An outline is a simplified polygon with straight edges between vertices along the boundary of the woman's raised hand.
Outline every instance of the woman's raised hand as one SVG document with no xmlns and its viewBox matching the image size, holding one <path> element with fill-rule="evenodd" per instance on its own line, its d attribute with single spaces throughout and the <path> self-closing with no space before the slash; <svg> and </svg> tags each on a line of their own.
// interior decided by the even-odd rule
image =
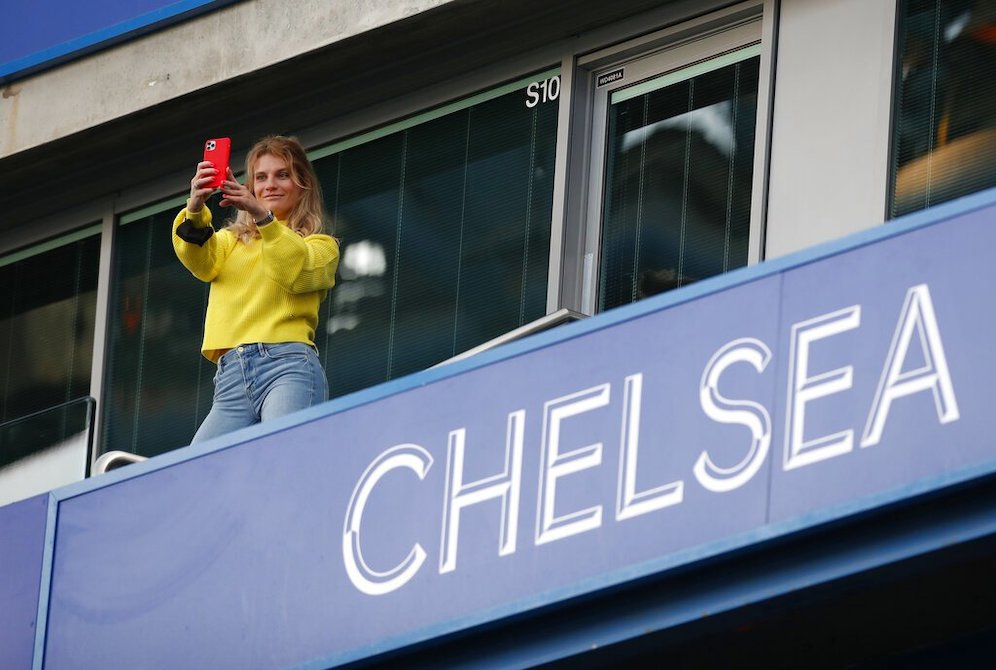
<svg viewBox="0 0 996 670">
<path fill-rule="evenodd" d="M 220 205 L 224 207 L 233 206 L 240 210 L 248 212 L 256 221 L 264 218 L 268 213 L 268 209 L 261 204 L 250 189 L 237 181 L 230 167 L 226 174 L 226 179 L 222 184 L 221 188 L 223 195 Z"/>
<path fill-rule="evenodd" d="M 192 213 L 200 211 L 208 197 L 216 190 L 210 186 L 219 172 L 210 161 L 201 161 L 198 165 L 194 176 L 191 181 L 191 185 L 190 196 L 187 205 L 187 210 Z"/>
</svg>

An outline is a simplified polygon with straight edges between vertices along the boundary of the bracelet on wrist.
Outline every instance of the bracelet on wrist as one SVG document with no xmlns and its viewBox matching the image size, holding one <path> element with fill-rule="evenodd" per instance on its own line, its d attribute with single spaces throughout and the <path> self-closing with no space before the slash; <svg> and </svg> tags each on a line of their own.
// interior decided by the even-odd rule
<svg viewBox="0 0 996 670">
<path fill-rule="evenodd" d="M 269 210 L 264 217 L 258 221 L 254 221 L 254 225 L 257 227 L 261 227 L 266 225 L 272 222 L 275 218 L 274 214 Z"/>
</svg>

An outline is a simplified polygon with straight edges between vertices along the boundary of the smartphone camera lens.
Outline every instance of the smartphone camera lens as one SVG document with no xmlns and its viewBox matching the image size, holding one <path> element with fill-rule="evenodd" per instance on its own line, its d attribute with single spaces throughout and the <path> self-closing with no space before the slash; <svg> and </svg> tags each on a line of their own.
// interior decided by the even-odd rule
<svg viewBox="0 0 996 670">
<path fill-rule="evenodd" d="M 206 145 L 207 150 L 211 151 L 215 149 L 217 144 L 213 141 L 208 141 Z"/>
</svg>

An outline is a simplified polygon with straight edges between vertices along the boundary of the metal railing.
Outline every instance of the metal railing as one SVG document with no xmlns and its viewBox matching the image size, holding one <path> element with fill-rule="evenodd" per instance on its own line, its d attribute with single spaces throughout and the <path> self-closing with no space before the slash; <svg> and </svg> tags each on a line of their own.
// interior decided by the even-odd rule
<svg viewBox="0 0 996 670">
<path fill-rule="evenodd" d="M 437 367 L 449 364 L 472 356 L 499 346 L 567 323 L 586 318 L 585 314 L 566 308 L 562 308 L 554 312 L 524 325 L 432 366 Z"/>
<path fill-rule="evenodd" d="M 96 475 L 115 470 L 130 464 L 145 461 L 147 457 L 132 453 L 123 451 L 116 450 L 104 453 L 94 462 L 91 475 Z"/>
</svg>

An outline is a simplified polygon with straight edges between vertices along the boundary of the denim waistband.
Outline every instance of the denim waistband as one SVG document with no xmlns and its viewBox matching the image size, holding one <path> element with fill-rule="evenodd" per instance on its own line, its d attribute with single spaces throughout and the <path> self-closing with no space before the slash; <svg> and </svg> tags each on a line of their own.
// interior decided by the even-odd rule
<svg viewBox="0 0 996 670">
<path fill-rule="evenodd" d="M 290 345 L 299 345 L 313 351 L 317 354 L 319 353 L 316 346 L 303 342 L 258 343 L 246 343 L 240 344 L 230 349 L 218 359 L 220 364 L 222 359 L 234 355 L 250 353 L 251 354 L 266 355 L 272 348 Z"/>
</svg>

